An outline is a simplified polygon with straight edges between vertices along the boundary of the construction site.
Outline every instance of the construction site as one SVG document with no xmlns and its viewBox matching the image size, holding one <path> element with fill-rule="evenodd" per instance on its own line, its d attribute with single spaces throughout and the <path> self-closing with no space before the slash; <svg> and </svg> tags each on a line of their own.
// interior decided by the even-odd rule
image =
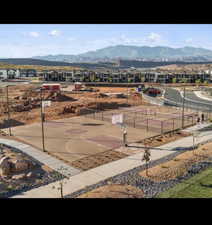
<svg viewBox="0 0 212 225">
<path fill-rule="evenodd" d="M 151 105 L 143 99 L 141 94 L 137 92 L 135 88 L 119 87 L 86 87 L 79 83 L 74 85 L 62 85 L 58 84 L 50 85 L 40 85 L 36 84 L 30 85 L 20 85 L 8 88 L 8 93 L 5 87 L 1 89 L 1 106 L 0 110 L 1 128 L 1 136 L 4 138 L 12 138 L 35 147 L 43 152 L 41 116 L 41 102 L 51 102 L 47 107 L 43 108 L 44 114 L 44 120 L 43 124 L 44 128 L 45 150 L 51 155 L 60 159 L 74 167 L 83 170 L 87 170 L 112 161 L 129 156 L 124 151 L 120 150 L 123 145 L 123 127 L 111 124 L 113 114 L 124 114 L 124 123 L 127 129 L 127 142 L 132 143 L 162 143 L 183 137 L 183 135 L 177 131 L 182 127 L 182 116 L 181 111 L 171 107 L 159 106 Z M 197 115 L 191 111 L 187 111 L 184 115 L 184 126 L 190 126 L 196 123 L 196 119 Z M 12 136 L 8 136 L 10 131 Z"/>
</svg>

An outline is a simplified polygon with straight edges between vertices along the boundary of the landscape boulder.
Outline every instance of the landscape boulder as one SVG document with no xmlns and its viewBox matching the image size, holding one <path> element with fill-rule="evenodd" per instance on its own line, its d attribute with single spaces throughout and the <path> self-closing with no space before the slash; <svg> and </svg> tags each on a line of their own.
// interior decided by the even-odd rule
<svg viewBox="0 0 212 225">
<path fill-rule="evenodd" d="M 31 161 L 23 159 L 18 159 L 14 161 L 13 164 L 13 168 L 14 172 L 19 172 L 27 170 L 33 167 L 33 163 Z"/>
<path fill-rule="evenodd" d="M 36 176 L 36 174 L 32 172 L 30 172 L 26 174 L 26 178 L 35 178 Z"/>
<path fill-rule="evenodd" d="M 22 173 L 23 174 L 14 175 L 13 174 L 12 179 L 17 180 L 25 179 L 26 178 L 26 174 Z"/>
<path fill-rule="evenodd" d="M 6 157 L 6 156 L 0 159 L 0 174 L 3 175 L 9 175 L 11 171 L 11 165 L 9 161 L 9 157 Z"/>
</svg>

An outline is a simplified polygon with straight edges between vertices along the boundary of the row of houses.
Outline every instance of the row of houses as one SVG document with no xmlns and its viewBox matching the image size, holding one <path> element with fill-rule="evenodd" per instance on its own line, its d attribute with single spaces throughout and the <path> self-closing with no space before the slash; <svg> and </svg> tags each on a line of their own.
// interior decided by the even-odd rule
<svg viewBox="0 0 212 225">
<path fill-rule="evenodd" d="M 202 82 L 206 81 L 210 83 L 212 79 L 212 75 L 203 72 L 199 73 L 179 73 L 173 74 L 169 73 L 147 72 L 139 72 L 135 71 L 127 72 L 105 72 L 83 71 L 75 71 L 67 72 L 49 71 L 47 72 L 43 72 L 39 74 L 45 81 L 59 81 L 82 82 L 100 82 L 123 83 L 132 83 L 143 82 L 166 83 L 177 83 L 181 82 L 194 83 L 198 80 Z"/>
<path fill-rule="evenodd" d="M 14 69 L 7 68 L 3 69 L 0 69 L 0 79 L 11 79 L 23 77 L 36 77 L 37 75 L 37 71 L 34 69 Z"/>
<path fill-rule="evenodd" d="M 165 73 L 155 72 L 139 71 L 135 70 L 126 72 L 126 71 L 96 71 L 78 70 L 80 71 L 75 70 L 69 71 L 59 71 L 53 70 L 49 71 L 37 71 L 33 69 L 0 69 L 0 79 L 11 79 L 25 77 L 41 77 L 45 81 L 57 81 L 66 82 L 64 81 L 73 82 L 100 82 L 123 83 L 134 83 L 141 82 L 164 83 L 176 83 L 183 82 L 194 83 L 198 80 L 202 82 L 206 81 L 211 83 L 212 79 L 212 74 L 204 72 L 194 73 Z"/>
</svg>

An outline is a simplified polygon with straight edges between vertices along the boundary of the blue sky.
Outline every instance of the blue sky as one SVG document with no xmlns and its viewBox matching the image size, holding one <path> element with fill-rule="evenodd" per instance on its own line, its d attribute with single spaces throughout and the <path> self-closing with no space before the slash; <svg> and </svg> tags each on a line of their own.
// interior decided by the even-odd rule
<svg viewBox="0 0 212 225">
<path fill-rule="evenodd" d="M 212 24 L 30 24 L 0 24 L 0 58 L 19 57 L 29 57 L 41 55 L 68 54 L 80 54 L 91 50 L 95 50 L 106 47 L 121 44 L 125 45 L 148 46 L 167 46 L 176 48 L 180 47 L 189 46 L 206 48 L 212 50 Z"/>
</svg>

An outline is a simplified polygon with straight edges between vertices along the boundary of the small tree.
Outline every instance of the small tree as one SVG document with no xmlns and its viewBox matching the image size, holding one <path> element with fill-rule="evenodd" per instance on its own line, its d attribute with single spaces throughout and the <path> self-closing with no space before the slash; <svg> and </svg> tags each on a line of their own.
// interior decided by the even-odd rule
<svg viewBox="0 0 212 225">
<path fill-rule="evenodd" d="M 202 80 L 198 79 L 194 82 L 197 84 L 198 87 L 200 85 L 201 81 Z"/>
<path fill-rule="evenodd" d="M 209 81 L 208 83 L 208 80 L 205 80 L 204 83 L 206 85 L 208 85 Z"/>
<path fill-rule="evenodd" d="M 177 81 L 176 77 L 172 78 L 172 83 L 176 83 Z"/>
<path fill-rule="evenodd" d="M 186 78 L 184 78 L 182 79 L 183 83 L 187 83 L 188 81 L 188 79 Z"/>
<path fill-rule="evenodd" d="M 148 176 L 148 162 L 149 164 L 151 154 L 150 151 L 146 146 L 145 144 L 144 156 L 143 154 L 142 162 L 143 161 L 147 162 L 146 163 L 146 176 Z"/>
<path fill-rule="evenodd" d="M 56 188 L 54 185 L 52 188 L 55 189 L 55 188 L 60 191 L 60 195 L 62 199 L 64 196 L 63 187 L 64 189 L 64 184 L 66 184 L 66 183 L 69 178 L 69 176 L 70 176 L 72 175 L 65 172 L 67 171 L 67 168 L 66 168 L 62 166 L 57 170 L 60 172 L 54 171 L 54 172 L 52 176 L 54 178 L 57 180 L 59 180 L 59 187 Z M 64 176 L 64 175 L 62 174 L 66 173 L 66 175 L 65 179 Z"/>
</svg>

